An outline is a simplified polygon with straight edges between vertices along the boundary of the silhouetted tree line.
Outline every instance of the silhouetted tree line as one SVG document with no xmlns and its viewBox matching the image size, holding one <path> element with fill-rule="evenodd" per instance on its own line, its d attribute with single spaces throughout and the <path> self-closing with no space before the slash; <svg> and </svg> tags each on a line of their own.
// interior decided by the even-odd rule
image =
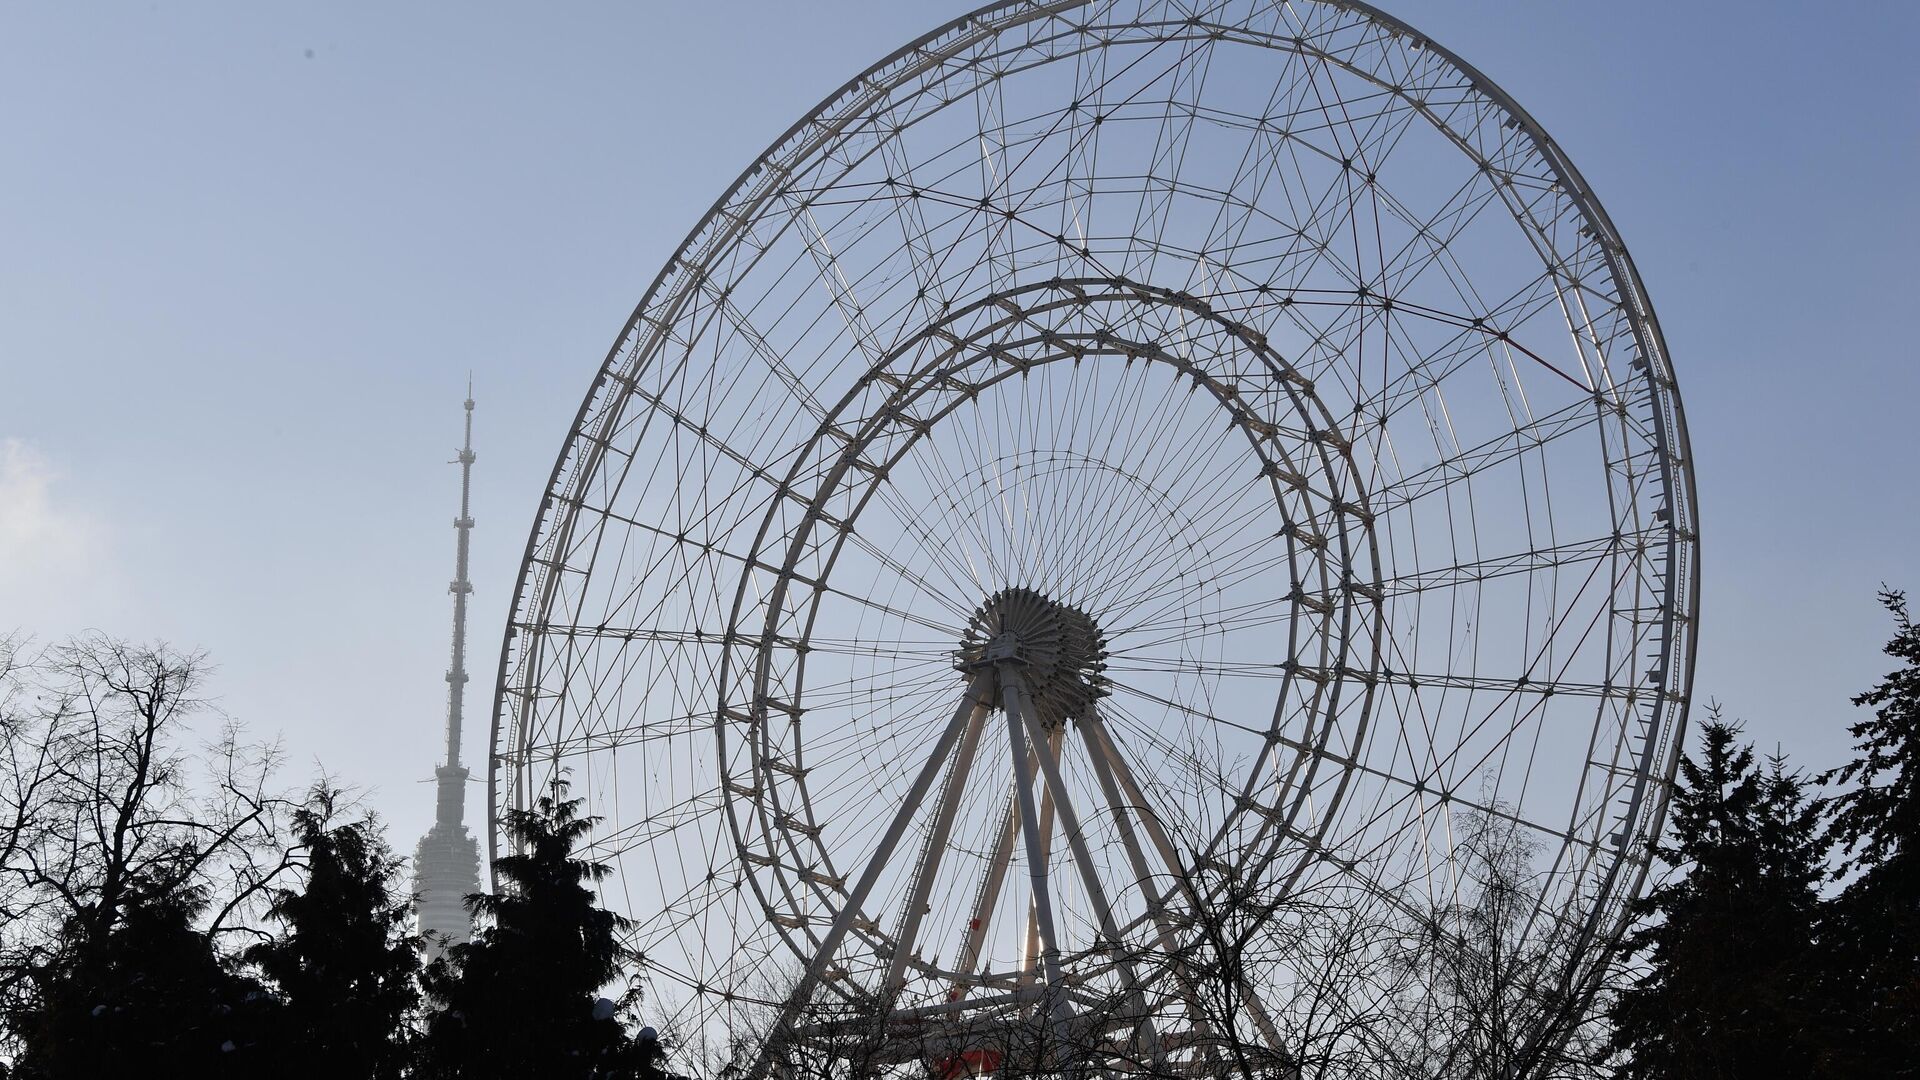
<svg viewBox="0 0 1920 1080">
<path fill-rule="evenodd" d="M 1822 797 L 1777 754 L 1762 763 L 1715 709 L 1700 735 L 1700 750 L 1684 762 L 1661 860 L 1678 873 L 1639 902 L 1641 923 L 1625 944 L 1628 962 L 1638 965 L 1608 1010 L 1622 1077 L 1651 1080 L 1775 1077 L 1855 1078 L 1920 1076 L 1920 635 L 1901 592 L 1880 594 L 1897 631 L 1885 649 L 1901 666 L 1853 702 L 1870 713 L 1851 726 L 1857 757 L 1815 778 L 1836 791 Z"/>
<path fill-rule="evenodd" d="M 609 869 L 581 855 L 595 823 L 561 785 L 507 822 L 517 853 L 494 863 L 497 892 L 472 898 L 476 936 L 424 963 L 401 868 L 376 821 L 326 782 L 295 799 L 271 787 L 279 753 L 226 726 L 203 752 L 186 752 L 190 720 L 210 714 L 198 697 L 204 658 L 93 637 L 27 656 L 11 641 L 0 649 L 0 1080 L 161 1075 L 344 1078 L 666 1078 L 666 1050 L 639 1021 L 638 958 L 622 944 L 626 920 L 598 906 L 595 889 Z M 1596 993 L 1570 993 L 1560 980 L 1570 943 L 1528 934 L 1533 854 L 1524 838 L 1494 816 L 1459 821 L 1468 888 L 1459 901 L 1392 926 L 1363 923 L 1337 894 L 1267 897 L 1227 882 L 1182 882 L 1186 894 L 1226 898 L 1190 911 L 1192 956 L 1156 956 L 1218 1043 L 1207 1058 L 1232 1077 L 1522 1078 L 1614 1076 L 1643 1079 L 1920 1077 L 1920 636 L 1901 593 L 1884 592 L 1898 668 L 1858 699 L 1854 760 L 1811 778 L 1742 742 L 1740 729 L 1714 708 L 1680 771 L 1667 836 L 1655 852 L 1668 871 L 1641 901 L 1609 982 Z M 978 1070 L 960 1049 L 933 1046 L 915 1060 L 878 1058 L 886 1012 L 850 1003 L 805 1020 L 839 1044 L 740 1034 L 728 1060 L 674 1062 L 680 1072 L 728 1074 L 768 1060 L 787 1078 Z M 1312 957 L 1322 973 L 1270 1016 L 1242 1000 L 1254 967 Z M 1005 1032 L 999 1072 L 1072 1072 L 1085 1047 L 1030 1045 Z M 1123 1071 L 1152 1074 L 1153 1062 L 1133 1061 Z"/>
<path fill-rule="evenodd" d="M 278 749 L 248 743 L 229 725 L 204 752 L 187 752 L 193 721 L 212 712 L 197 696 L 206 666 L 202 656 L 92 637 L 25 657 L 15 641 L 0 641 L 0 955 L 0 1077 L 23 1080 L 137 1077 L 454 1078 L 617 1080 L 664 1077 L 657 1040 L 635 1036 L 637 992 L 604 993 L 628 980 L 636 958 L 619 941 L 624 921 L 597 906 L 592 885 L 608 871 L 577 852 L 593 825 L 562 785 L 508 822 L 523 851 L 494 865 L 501 892 L 470 898 L 479 921 L 473 940 L 424 965 L 402 872 L 376 819 L 353 808 L 330 782 L 294 799 L 272 788 Z"/>
</svg>

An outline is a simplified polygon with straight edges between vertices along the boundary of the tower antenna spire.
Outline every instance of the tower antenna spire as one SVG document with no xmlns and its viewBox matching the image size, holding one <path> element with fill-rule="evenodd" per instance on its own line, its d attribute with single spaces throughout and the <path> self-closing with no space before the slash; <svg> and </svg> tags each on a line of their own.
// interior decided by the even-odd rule
<svg viewBox="0 0 1920 1080">
<path fill-rule="evenodd" d="M 455 577 L 448 587 L 454 598 L 450 665 L 446 678 L 448 689 L 446 736 L 446 768 L 460 768 L 460 748 L 465 684 L 468 680 L 464 665 L 465 655 L 467 603 L 472 590 L 469 578 L 470 533 L 474 523 L 470 513 L 471 473 L 476 456 L 472 448 L 472 433 L 474 402 L 472 395 L 472 377 L 469 373 L 467 394 L 464 404 L 464 439 L 455 461 L 461 467 L 461 491 L 460 512 L 454 523 L 457 536 Z"/>
<path fill-rule="evenodd" d="M 464 439 L 453 463 L 461 467 L 460 515 L 453 522 L 456 532 L 455 575 L 448 588 L 454 598 L 450 664 L 445 676 L 447 687 L 445 763 L 436 769 L 436 812 L 434 825 L 418 844 L 414 866 L 418 925 L 430 955 L 437 955 L 448 945 L 467 941 L 471 935 L 471 922 L 464 903 L 466 896 L 479 892 L 477 843 L 464 826 L 465 787 L 470 771 L 460 762 L 464 693 L 468 678 L 465 667 L 467 601 L 473 590 L 469 578 L 470 534 L 474 524 L 471 514 L 471 475 L 476 456 L 472 447 L 474 401 L 470 372 L 464 406 Z"/>
</svg>

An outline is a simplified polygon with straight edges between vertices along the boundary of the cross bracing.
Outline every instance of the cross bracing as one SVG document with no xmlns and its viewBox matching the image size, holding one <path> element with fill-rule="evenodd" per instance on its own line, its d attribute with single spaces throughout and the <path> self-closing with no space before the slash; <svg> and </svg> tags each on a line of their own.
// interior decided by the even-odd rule
<svg viewBox="0 0 1920 1080">
<path fill-rule="evenodd" d="M 503 655 L 490 788 L 496 809 L 521 804 L 563 768 L 610 820 L 599 849 L 618 867 L 608 900 L 633 915 L 658 1009 L 690 1041 L 776 1018 L 805 1033 L 807 1007 L 879 993 L 916 1024 L 1016 1018 L 1086 1028 L 1152 1059 L 1192 1063 L 1209 1036 L 1193 1013 L 1191 973 L 1150 978 L 1148 958 L 1177 956 L 1229 881 L 1387 925 L 1470 892 L 1469 833 L 1510 826 L 1540 882 L 1528 932 L 1568 938 L 1567 985 L 1590 979 L 1644 873 L 1690 692 L 1698 542 L 1684 425 L 1658 326 L 1615 230 L 1561 150 L 1499 89 L 1412 29 L 1355 3 L 1107 2 L 992 6 L 927 37 L 848 84 L 746 170 L 661 273 L 593 382 L 536 523 Z M 1336 929 L 1295 914 L 1299 949 L 1249 986 L 1248 1038 L 1297 1020 L 1312 971 L 1355 963 L 1354 1009 L 1368 1001 L 1363 965 L 1322 952 Z M 979 628 L 1006 613 L 1008 590 L 1028 590 L 1080 661 L 1040 660 L 1038 630 L 1009 631 L 996 660 Z"/>
</svg>

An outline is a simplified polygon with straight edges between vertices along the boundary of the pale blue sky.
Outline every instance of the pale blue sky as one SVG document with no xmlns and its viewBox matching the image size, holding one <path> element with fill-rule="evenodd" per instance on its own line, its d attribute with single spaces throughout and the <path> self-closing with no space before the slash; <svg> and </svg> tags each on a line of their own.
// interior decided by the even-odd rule
<svg viewBox="0 0 1920 1080">
<path fill-rule="evenodd" d="M 282 731 L 299 773 L 316 760 L 370 792 L 406 850 L 430 818 L 443 692 L 460 399 L 469 368 L 477 380 L 474 689 L 468 759 L 480 760 L 499 635 L 524 539 L 555 452 L 606 348 L 667 255 L 739 170 L 816 100 L 900 44 L 965 11 L 960 3 L 835 2 L 810 4 L 318 5 L 10 3 L 0 7 L 0 624 L 50 638 L 84 627 L 208 648 L 222 705 L 261 732 Z M 1697 696 L 1722 698 L 1759 739 L 1819 768 L 1843 753 L 1849 697 L 1884 671 L 1878 583 L 1920 587 L 1920 496 L 1910 478 L 1920 374 L 1912 348 L 1920 159 L 1919 17 L 1904 3 L 1533 3 L 1479 1 L 1387 5 L 1498 81 L 1548 128 L 1590 180 L 1632 249 L 1664 324 L 1689 414 L 1699 474 L 1705 584 Z"/>
</svg>

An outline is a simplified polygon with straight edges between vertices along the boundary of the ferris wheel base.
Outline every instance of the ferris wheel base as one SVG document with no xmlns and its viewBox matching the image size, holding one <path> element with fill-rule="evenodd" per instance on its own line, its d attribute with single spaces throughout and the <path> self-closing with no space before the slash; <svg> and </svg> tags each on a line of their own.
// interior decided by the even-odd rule
<svg viewBox="0 0 1920 1080">
<path fill-rule="evenodd" d="M 911 1071 L 918 1064 L 927 1080 L 958 1080 L 979 1076 L 1064 1077 L 1074 1078 L 1159 1076 L 1166 1077 L 1222 1075 L 1231 1062 L 1241 1061 L 1276 1080 L 1298 1080 L 1302 1071 L 1287 1055 L 1258 1042 L 1242 1042 L 1193 1025 L 1153 1032 L 1149 1019 L 1122 1010 L 1070 1012 L 1057 1006 L 1048 1020 L 1047 996 L 1043 989 L 1026 992 L 1027 1008 L 1017 1014 L 989 1007 L 963 1012 L 946 1009 L 866 1015 L 797 1026 L 783 1054 L 770 1064 L 769 1074 L 777 1080 L 787 1080 L 808 1071 L 801 1061 L 827 1059 L 859 1066 L 855 1072 Z"/>
</svg>

